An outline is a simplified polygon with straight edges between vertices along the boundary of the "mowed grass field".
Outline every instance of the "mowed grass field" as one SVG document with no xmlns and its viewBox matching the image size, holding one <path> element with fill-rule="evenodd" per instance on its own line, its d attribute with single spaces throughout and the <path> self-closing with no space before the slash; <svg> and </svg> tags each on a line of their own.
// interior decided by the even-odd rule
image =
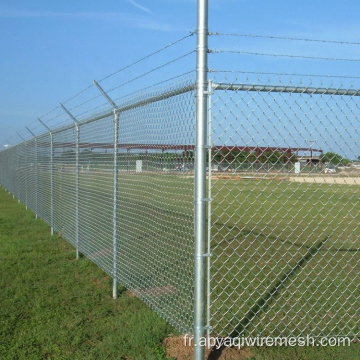
<svg viewBox="0 0 360 360">
<path fill-rule="evenodd" d="M 282 180 L 243 180 L 215 180 L 212 187 L 211 246 L 211 312 L 213 331 L 218 334 L 277 336 L 303 336 L 360 335 L 360 201 L 360 187 L 331 184 L 294 183 Z"/>
<path fill-rule="evenodd" d="M 332 184 L 298 183 L 269 179 L 265 175 L 263 179 L 213 180 L 210 194 L 212 211 L 207 223 L 210 227 L 211 323 L 215 332 L 225 336 L 234 331 L 254 334 L 301 335 L 308 332 L 314 335 L 359 334 L 358 311 L 360 307 L 359 281 L 360 217 L 360 186 Z M 192 328 L 193 218 L 193 179 L 191 174 L 146 172 L 140 173 L 121 171 L 119 175 L 118 200 L 119 279 L 161 313 L 182 331 L 188 331 Z M 79 208 L 79 249 L 108 273 L 112 274 L 113 250 L 113 192 L 111 171 L 80 172 Z M 73 173 L 57 171 L 54 179 L 55 229 L 75 246 L 75 177 Z M 171 290 L 159 297 L 149 296 L 154 286 Z M 49 179 L 43 176 L 41 194 L 47 199 Z M 41 217 L 49 218 L 48 201 Z"/>
<path fill-rule="evenodd" d="M 212 279 L 211 302 L 212 326 L 217 333 L 227 335 L 236 331 L 244 334 L 289 335 L 309 334 L 344 335 L 359 333 L 359 216 L 358 187 L 342 185 L 300 184 L 281 181 L 221 180 L 212 182 L 212 217 L 207 220 L 211 227 L 211 269 Z M 48 227 L 41 221 L 35 221 L 32 213 L 27 211 L 7 194 L 0 191 L 1 214 L 1 256 L 4 260 L 1 270 L 1 308 L 7 324 L 2 334 L 6 335 L 0 349 L 10 358 L 52 358 L 56 359 L 79 358 L 162 359 L 165 355 L 160 340 L 173 330 L 138 300 L 129 297 L 122 287 L 120 299 L 115 302 L 110 298 L 111 279 L 87 259 L 74 260 L 74 249 L 58 236 L 50 238 Z M 142 260 L 154 258 L 170 240 L 170 249 L 164 267 L 160 264 L 150 269 L 152 278 L 143 288 L 149 287 L 156 274 L 170 274 L 168 279 L 161 277 L 161 287 L 169 279 L 176 288 L 176 279 L 180 279 L 183 293 L 189 288 L 186 284 L 191 283 L 191 268 L 192 200 L 193 179 L 178 175 L 134 174 L 130 175 L 120 174 L 119 202 L 127 203 L 119 217 L 128 227 L 121 228 L 135 249 L 141 247 Z M 94 248 L 111 249 L 111 208 L 112 190 L 109 174 L 83 174 L 80 178 L 80 200 L 83 241 L 90 232 Z M 359 345 L 354 343 L 350 348 L 282 349 L 253 349 L 253 359 L 358 359 Z M 69 240 L 74 239 L 74 176 L 70 174 L 57 174 L 55 187 L 57 228 Z M 107 270 L 109 254 L 91 259 Z M 179 296 L 175 294 L 165 294 L 162 301 L 172 303 Z M 149 228 L 147 213 L 160 225 Z M 146 266 L 141 266 L 139 280 L 147 274 Z M 133 266 L 135 250 L 127 265 Z M 149 334 L 151 338 L 150 345 L 143 344 Z M 186 275 L 178 272 L 185 263 Z M 189 310 L 179 309 L 179 314 L 189 314 Z M 130 313 L 140 313 L 133 320 Z M 188 238 L 189 244 L 179 244 Z M 154 249 L 158 238 L 160 245 Z M 103 244 L 95 245 L 96 239 Z M 186 298 L 191 300 L 191 291 Z M 94 251 L 89 249 L 90 258 Z"/>
</svg>

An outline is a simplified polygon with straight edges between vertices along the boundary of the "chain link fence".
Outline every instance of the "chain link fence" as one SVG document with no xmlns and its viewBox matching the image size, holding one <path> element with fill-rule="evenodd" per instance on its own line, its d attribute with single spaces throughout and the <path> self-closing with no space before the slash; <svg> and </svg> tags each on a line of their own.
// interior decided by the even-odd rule
<svg viewBox="0 0 360 360">
<path fill-rule="evenodd" d="M 212 199 L 208 214 L 209 279 L 208 294 L 209 334 L 221 336 L 282 336 L 286 337 L 343 335 L 355 337 L 359 335 L 360 281 L 358 276 L 360 269 L 360 211 L 359 202 L 360 169 L 350 162 L 360 153 L 358 138 L 360 129 L 359 117 L 360 91 L 349 88 L 344 90 L 333 84 L 333 88 L 309 87 L 302 78 L 296 85 L 278 78 L 258 76 L 256 85 L 248 83 L 245 74 L 227 74 L 215 73 L 209 88 L 211 93 L 208 163 L 208 197 Z M 331 162 L 338 163 L 335 171 L 328 171 Z"/>
<path fill-rule="evenodd" d="M 118 282 L 125 286 L 182 332 L 191 332 L 193 322 L 193 252 L 194 132 L 195 122 L 194 82 L 187 80 L 160 91 L 143 94 L 124 104 L 117 104 L 114 109 L 82 122 L 75 121 L 73 125 L 55 129 L 0 152 L 0 182 L 4 187 L 49 224 L 51 228 L 75 246 L 78 252 L 89 258 Z"/>
<path fill-rule="evenodd" d="M 41 121 L 46 130 L 23 142 L 0 152 L 0 183 L 18 199 L 75 247 L 78 253 L 89 258 L 114 279 L 113 296 L 117 296 L 117 284 L 121 283 L 181 332 L 204 331 L 196 324 L 196 312 L 202 316 L 202 307 L 196 309 L 196 260 L 206 264 L 198 279 L 205 284 L 204 309 L 208 336 L 346 336 L 359 337 L 360 205 L 360 169 L 353 160 L 360 154 L 359 135 L 360 91 L 339 79 L 298 77 L 213 71 L 209 75 L 207 124 L 205 129 L 207 142 L 200 150 L 206 150 L 204 169 L 196 162 L 196 83 L 192 77 L 114 100 L 96 83 L 90 90 L 101 90 L 90 101 L 97 101 L 95 108 L 73 116 L 80 106 L 88 106 L 88 99 L 69 109 L 61 106 L 73 123 L 50 128 Z M 206 217 L 203 224 L 195 223 L 196 211 L 206 202 Z M 194 234 L 206 234 L 204 249 L 197 247 Z M 207 197 L 196 201 L 196 183 L 205 192 Z"/>
</svg>

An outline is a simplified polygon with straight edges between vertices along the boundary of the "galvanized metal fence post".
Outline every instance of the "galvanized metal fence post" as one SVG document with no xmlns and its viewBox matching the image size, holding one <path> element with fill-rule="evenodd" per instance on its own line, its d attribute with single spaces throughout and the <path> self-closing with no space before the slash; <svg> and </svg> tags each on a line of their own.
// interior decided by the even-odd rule
<svg viewBox="0 0 360 360">
<path fill-rule="evenodd" d="M 38 180 L 39 182 L 38 176 L 39 178 L 38 171 L 38 142 L 36 137 L 35 139 L 35 175 L 36 173 L 35 182 L 35 211 L 36 219 L 38 219 L 38 196 L 39 190 L 38 192 L 39 187 Z"/>
<path fill-rule="evenodd" d="M 36 220 L 38 217 L 38 173 L 37 154 L 37 138 L 35 134 L 26 126 L 25 126 L 26 128 L 29 132 L 34 138 L 35 146 L 35 214 Z"/>
<path fill-rule="evenodd" d="M 80 132 L 80 128 L 78 123 L 75 123 L 76 141 L 76 146 L 75 173 L 76 171 L 75 180 L 75 232 L 76 254 L 76 259 L 79 259 L 80 255 L 79 246 L 80 246 L 79 241 L 79 150 Z"/>
<path fill-rule="evenodd" d="M 114 153 L 113 164 L 113 298 L 116 299 L 118 291 L 117 272 L 117 250 L 118 246 L 117 235 L 117 223 L 118 219 L 117 208 L 118 179 L 118 151 L 119 129 L 119 116 L 118 109 L 116 104 L 109 96 L 99 84 L 94 80 L 94 84 L 110 104 L 113 108 L 114 120 L 114 140 L 113 149 Z"/>
<path fill-rule="evenodd" d="M 205 334 L 205 257 L 210 254 L 205 254 L 206 232 L 205 234 L 206 220 L 206 153 L 207 131 L 207 86 L 208 88 L 207 77 L 208 35 L 208 0 L 198 0 L 197 48 L 197 70 L 196 93 L 196 115 L 195 174 L 195 270 L 194 285 L 195 289 L 194 298 L 194 360 L 204 360 L 204 347 L 200 345 Z"/>
<path fill-rule="evenodd" d="M 114 200 L 113 205 L 113 298 L 116 299 L 118 290 L 117 285 L 117 210 L 118 176 L 118 151 L 119 129 L 119 115 L 114 108 L 114 165 L 113 163 L 114 168 L 113 199 Z"/>
<path fill-rule="evenodd" d="M 22 144 L 23 157 L 22 155 L 20 159 L 20 160 L 22 164 L 22 171 L 25 173 L 23 178 L 22 179 L 23 184 L 24 182 L 25 195 L 24 202 L 26 211 L 28 208 L 28 199 L 29 195 L 28 193 L 29 171 L 28 167 L 29 165 L 28 152 L 27 145 L 28 147 L 28 143 L 27 141 Z"/>
<path fill-rule="evenodd" d="M 207 165 L 208 169 L 208 200 L 209 198 L 207 213 L 207 247 L 206 251 L 210 256 L 211 250 L 211 241 L 212 223 L 211 219 L 212 215 L 212 209 L 211 205 L 212 195 L 212 82 L 211 79 L 208 83 L 208 148 L 208 161 Z M 206 313 L 207 339 L 207 344 L 209 347 L 210 341 L 210 337 L 211 333 L 210 322 L 211 315 L 210 311 L 211 303 L 211 258 L 209 255 L 207 258 L 207 309 Z"/>
<path fill-rule="evenodd" d="M 74 122 L 75 130 L 76 143 L 75 144 L 75 234 L 76 254 L 76 259 L 79 259 L 80 255 L 79 250 L 79 145 L 80 135 L 79 122 L 62 103 L 58 103 L 62 108 L 69 116 Z"/>
<path fill-rule="evenodd" d="M 54 151 L 53 134 L 54 133 L 50 132 L 50 203 L 51 231 L 51 235 L 54 235 L 54 184 L 54 163 L 53 165 L 54 159 Z"/>
<path fill-rule="evenodd" d="M 17 181 L 16 180 L 17 186 L 17 193 L 18 203 L 22 202 L 21 201 L 21 200 L 23 201 L 25 200 L 20 198 L 22 198 L 21 193 L 21 182 L 20 184 L 21 179 L 20 175 L 21 167 L 21 163 L 19 163 L 19 162 L 21 158 L 21 148 L 22 144 L 18 144 L 17 147 L 17 151 L 19 152 L 18 157 L 18 168 Z M 17 131 L 18 136 L 25 142 L 26 141 Z"/>
<path fill-rule="evenodd" d="M 15 144 L 12 148 L 11 157 L 11 161 L 9 160 L 9 169 L 11 168 L 10 165 L 10 163 L 13 163 L 11 172 L 12 176 L 11 183 L 12 184 L 11 189 L 11 193 L 13 200 L 15 197 L 16 190 L 17 184 L 15 174 L 14 166 L 15 162 L 14 160 L 15 154 L 17 150 L 17 146 Z"/>
</svg>

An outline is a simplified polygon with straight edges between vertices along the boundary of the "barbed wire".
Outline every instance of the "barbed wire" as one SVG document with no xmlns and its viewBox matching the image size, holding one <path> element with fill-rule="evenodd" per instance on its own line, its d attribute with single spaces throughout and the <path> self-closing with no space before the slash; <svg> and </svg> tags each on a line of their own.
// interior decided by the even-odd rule
<svg viewBox="0 0 360 360">
<path fill-rule="evenodd" d="M 30 133 L 29 130 L 36 135 L 40 126 L 43 130 L 43 127 L 38 120 L 34 120 L 26 125 L 26 132 L 29 136 Z M 20 131 L 24 130 L 22 129 L 18 130 Z"/>
<path fill-rule="evenodd" d="M 186 57 L 195 52 L 195 50 L 194 50 L 190 52 L 170 61 L 150 70 L 149 71 L 138 76 L 109 90 L 106 91 L 109 92 L 124 86 L 139 79 L 148 75 L 151 73 L 156 71 L 173 63 L 185 57 Z M 67 110 L 72 111 L 103 96 L 102 94 L 99 94 L 87 100 L 72 107 Z M 145 89 L 143 88 L 139 90 L 137 91 L 142 91 Z M 150 88 L 157 85 L 151 85 L 149 88 Z M 99 107 L 95 107 L 95 109 L 97 108 Z M 124 96 L 125 97 L 129 95 Z"/>
<path fill-rule="evenodd" d="M 350 45 L 360 45 L 360 42 L 354 42 L 338 40 L 317 39 L 305 38 L 292 37 L 280 36 L 265 35 L 251 34 L 231 33 L 211 32 L 208 34 L 211 36 L 228 36 L 239 37 L 260 38 L 268 39 L 283 40 L 297 41 L 310 42 L 331 43 L 335 44 Z"/>
<path fill-rule="evenodd" d="M 70 111 L 74 110 L 78 108 L 99 98 L 101 98 L 104 96 L 101 94 L 99 94 L 97 95 L 74 106 L 68 109 Z"/>
<path fill-rule="evenodd" d="M 343 41 L 322 39 L 317 39 L 294 37 L 252 34 L 230 33 L 212 32 L 208 35 L 215 36 L 231 36 L 255 38 L 273 39 L 278 40 L 326 43 L 353 45 L 360 45 L 360 42 Z M 214 54 L 226 53 L 248 55 L 276 57 L 282 57 L 315 60 L 351 62 L 360 62 L 360 59 L 339 58 L 286 54 L 280 54 L 256 52 L 250 52 L 239 50 L 228 50 L 209 50 L 209 53 Z M 102 78 L 97 82 L 101 82 L 140 63 L 193 36 L 196 32 L 190 32 L 188 35 L 176 40 L 161 48 L 145 56 Z M 158 66 L 117 86 L 106 92 L 111 92 L 142 78 L 156 71 L 172 64 L 196 52 L 196 49 Z M 238 73 L 253 74 L 295 76 L 319 76 L 331 78 L 336 78 L 359 79 L 360 77 L 352 76 L 328 75 L 303 74 L 270 73 L 252 72 L 238 71 Z M 188 72 L 160 82 L 121 97 L 115 100 L 122 99 L 148 89 L 152 88 L 168 81 L 179 77 L 185 74 L 194 72 L 196 70 L 192 70 Z M 99 94 L 74 106 L 69 108 L 69 111 L 74 110 L 103 96 Z M 68 103 L 94 86 L 95 85 L 91 84 L 66 100 L 61 103 L 65 104 Z M 65 114 L 61 112 L 45 120 L 48 123 L 53 123 Z M 38 118 L 43 119 L 58 110 L 61 110 L 60 106 L 57 106 Z M 104 105 L 100 105 L 79 114 L 81 115 L 102 107 Z M 218 70 L 210 69 L 209 72 L 235 72 L 227 70 Z M 56 127 L 60 124 L 67 123 L 67 121 L 56 122 Z M 36 123 L 37 125 L 36 129 L 43 127 Z"/>
<path fill-rule="evenodd" d="M 117 70 L 110 74 L 99 80 L 98 81 L 99 83 L 115 75 L 136 65 L 150 58 L 183 41 L 192 36 L 196 33 L 191 31 L 189 34 L 172 42 L 161 48 L 143 57 L 138 60 L 133 62 L 118 70 Z M 77 97 L 93 87 L 95 86 L 92 84 L 80 91 L 66 100 L 61 103 L 66 104 Z M 70 111 L 75 109 L 102 96 L 98 95 L 73 107 L 69 109 Z M 40 119 L 48 115 L 59 108 L 57 105 L 56 107 L 40 117 Z"/>
<path fill-rule="evenodd" d="M 239 50 L 209 50 L 210 55 L 211 54 L 215 54 L 228 53 L 232 54 L 251 55 L 259 56 L 278 57 L 298 58 L 303 59 L 317 60 L 332 61 L 354 62 L 360 62 L 360 59 L 339 58 L 323 57 L 313 56 L 301 55 L 283 54 L 267 53 L 255 52 L 251 52 Z"/>
<path fill-rule="evenodd" d="M 46 124 L 51 128 L 50 123 L 57 119 L 67 115 L 63 112 L 61 113 L 60 113 L 52 118 L 47 120 Z M 60 126 L 64 124 L 66 124 L 72 121 L 71 120 L 69 117 L 69 119 L 60 121 L 55 124 L 56 126 Z"/>
<path fill-rule="evenodd" d="M 146 76 L 158 70 L 176 62 L 177 61 L 191 55 L 192 54 L 196 52 L 196 50 L 193 50 L 189 52 L 170 61 L 154 68 L 144 73 L 113 88 L 107 91 L 109 92 L 113 91 L 126 85 L 137 80 Z"/>
<path fill-rule="evenodd" d="M 101 82 L 135 65 L 165 50 L 177 44 L 194 35 L 196 33 L 194 32 L 190 32 L 190 34 L 179 39 L 167 45 L 162 48 L 157 50 L 134 62 L 114 72 L 99 80 L 97 82 Z"/>
<path fill-rule="evenodd" d="M 150 89 L 154 88 L 158 86 L 166 83 L 173 80 L 183 77 L 192 73 L 195 73 L 195 70 L 190 70 L 190 71 L 177 75 L 162 81 L 157 83 L 133 92 L 120 97 L 114 100 L 117 101 L 129 97 L 134 96 L 134 95 Z"/>
<path fill-rule="evenodd" d="M 83 120 L 84 115 L 90 113 L 96 113 L 94 112 L 99 110 L 97 109 L 109 107 L 109 103 L 107 102 L 105 102 L 101 104 L 92 108 L 77 114 L 75 114 L 75 117 L 79 119 L 77 120 Z"/>
<path fill-rule="evenodd" d="M 94 86 L 94 84 L 92 84 L 90 85 L 77 93 L 68 99 L 62 102 L 64 104 L 65 104 L 72 100 L 83 93 L 88 90 Z"/>
<path fill-rule="evenodd" d="M 60 108 L 60 107 L 58 104 L 57 106 L 43 115 L 38 117 L 41 119 L 42 119 L 46 116 L 50 114 L 56 110 Z"/>
<path fill-rule="evenodd" d="M 195 69 L 187 72 L 177 75 L 149 86 L 115 99 L 117 101 L 127 97 L 129 97 L 160 85 L 173 80 L 195 72 Z M 67 115 L 61 111 L 55 115 L 45 121 L 48 126 L 51 127 L 55 126 L 56 128 L 65 125 L 69 124 L 70 119 L 59 121 L 54 124 L 55 120 Z M 76 118 L 77 117 L 83 117 L 83 116 L 104 107 L 109 104 L 106 102 L 86 110 L 80 113 L 74 114 Z M 102 94 L 99 94 L 94 97 L 76 105 L 67 110 L 72 111 L 95 100 L 95 99 L 102 98 Z M 189 53 L 175 59 L 158 67 L 161 68 L 166 66 L 180 59 L 189 55 L 195 51 Z M 41 119 L 57 110 L 61 110 L 60 106 L 57 106 L 39 118 Z M 35 121 L 30 124 L 35 124 L 37 125 L 36 129 L 44 130 L 42 125 L 38 125 L 36 121 Z M 151 69 L 148 73 L 155 71 L 157 69 Z M 139 76 L 139 77 L 146 76 L 147 73 Z M 25 129 L 20 129 L 19 132 L 24 130 Z M 129 82 L 137 80 L 133 79 Z M 20 141 L 16 141 L 17 144 Z"/>
<path fill-rule="evenodd" d="M 150 89 L 155 88 L 160 85 L 167 83 L 171 81 L 185 76 L 195 72 L 195 70 L 190 70 L 192 71 L 185 72 L 167 79 L 159 82 L 157 83 L 125 95 L 115 99 L 113 100 L 116 102 L 123 99 L 131 97 L 135 95 L 143 92 Z M 86 114 L 92 113 L 99 110 L 99 109 L 104 108 L 109 105 L 108 102 L 105 102 L 101 104 L 86 110 L 80 113 L 73 114 L 74 116 L 80 120 L 84 120 L 83 119 Z M 69 112 L 85 104 L 90 102 L 95 99 L 98 98 L 102 97 L 101 93 L 95 97 L 75 106 L 71 108 L 69 108 Z M 61 113 L 51 119 L 52 120 L 53 120 L 65 114 Z M 68 122 L 63 122 L 66 123 Z"/>
</svg>

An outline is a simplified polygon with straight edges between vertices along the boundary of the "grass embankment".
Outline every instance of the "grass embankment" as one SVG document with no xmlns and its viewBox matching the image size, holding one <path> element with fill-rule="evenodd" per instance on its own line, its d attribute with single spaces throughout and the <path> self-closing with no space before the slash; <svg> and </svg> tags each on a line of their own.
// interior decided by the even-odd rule
<svg viewBox="0 0 360 360">
<path fill-rule="evenodd" d="M 57 235 L 51 237 L 48 226 L 41 220 L 35 220 L 33 212 L 28 211 L 1 188 L 0 198 L 0 359 L 27 359 L 165 359 L 165 349 L 161 346 L 162 339 L 174 330 L 138 299 L 129 296 L 124 288 L 119 287 L 119 297 L 115 302 L 111 297 L 111 279 L 100 269 L 86 258 L 75 260 L 74 249 L 71 245 Z"/>
</svg>

